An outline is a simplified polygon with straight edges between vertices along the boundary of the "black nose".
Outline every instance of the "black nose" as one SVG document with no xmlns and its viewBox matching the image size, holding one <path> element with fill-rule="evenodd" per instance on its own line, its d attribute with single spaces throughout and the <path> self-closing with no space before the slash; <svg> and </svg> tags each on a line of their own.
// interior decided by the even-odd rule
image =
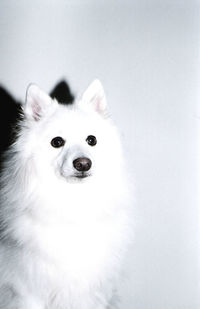
<svg viewBox="0 0 200 309">
<path fill-rule="evenodd" d="M 81 157 L 83 158 L 78 158 L 73 161 L 73 165 L 76 170 L 80 172 L 85 172 L 89 170 L 91 168 L 92 164 L 91 160 L 87 158 Z"/>
</svg>

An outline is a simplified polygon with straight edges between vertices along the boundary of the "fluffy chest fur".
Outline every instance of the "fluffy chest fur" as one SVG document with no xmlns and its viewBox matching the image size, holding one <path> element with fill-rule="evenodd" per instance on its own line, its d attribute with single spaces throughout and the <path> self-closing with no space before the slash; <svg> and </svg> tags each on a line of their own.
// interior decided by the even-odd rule
<svg viewBox="0 0 200 309">
<path fill-rule="evenodd" d="M 98 222 L 77 224 L 57 224 L 54 222 L 49 225 L 38 222 L 33 223 L 32 219 L 21 218 L 18 223 L 23 220 L 23 229 L 20 229 L 20 233 L 26 233 L 27 237 L 27 242 L 23 245 L 15 250 L 8 250 L 8 256 L 9 274 L 4 274 L 4 277 L 12 275 L 12 284 L 19 294 L 27 294 L 31 293 L 49 308 L 54 308 L 59 304 L 58 308 L 66 308 L 64 304 L 69 304 L 69 308 L 77 308 L 73 304 L 79 301 L 81 296 L 84 299 L 89 297 L 87 307 L 82 302 L 77 305 L 79 308 L 90 308 L 89 303 L 92 302 L 91 308 L 95 307 L 96 298 L 100 297 L 100 303 L 106 302 L 106 299 L 111 297 L 113 291 L 113 287 L 118 275 L 119 267 L 122 258 L 124 254 L 124 246 L 127 241 L 125 234 L 123 218 L 119 217 L 114 219 L 108 218 Z M 20 237 L 17 233 L 17 226 L 15 226 L 15 236 Z"/>
</svg>

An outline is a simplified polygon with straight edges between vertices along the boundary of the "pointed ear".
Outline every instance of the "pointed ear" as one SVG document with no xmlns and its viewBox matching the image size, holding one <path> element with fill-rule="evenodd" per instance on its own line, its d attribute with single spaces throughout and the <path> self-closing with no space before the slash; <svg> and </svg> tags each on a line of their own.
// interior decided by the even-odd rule
<svg viewBox="0 0 200 309">
<path fill-rule="evenodd" d="M 101 83 L 98 79 L 97 79 L 92 82 L 84 93 L 82 97 L 81 102 L 85 103 L 89 103 L 93 107 L 95 111 L 99 113 L 103 116 L 106 116 L 107 112 L 107 106 L 106 99 L 103 87 Z"/>
<path fill-rule="evenodd" d="M 44 115 L 49 107 L 52 103 L 52 99 L 42 90 L 36 85 L 34 84 L 30 84 L 27 89 L 26 96 L 26 100 L 24 110 L 25 115 L 30 119 L 37 121 Z"/>
</svg>

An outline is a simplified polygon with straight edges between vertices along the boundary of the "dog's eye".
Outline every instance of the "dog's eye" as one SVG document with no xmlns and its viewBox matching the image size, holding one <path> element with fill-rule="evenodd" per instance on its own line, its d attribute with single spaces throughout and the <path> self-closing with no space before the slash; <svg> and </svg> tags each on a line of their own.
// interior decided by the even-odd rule
<svg viewBox="0 0 200 309">
<path fill-rule="evenodd" d="M 95 146 L 97 144 L 97 140 L 95 136 L 91 135 L 89 135 L 86 140 L 89 145 L 91 146 Z"/>
<path fill-rule="evenodd" d="M 63 146 L 65 143 L 64 139 L 63 138 L 58 136 L 59 137 L 56 137 L 51 140 L 51 144 L 54 148 L 58 148 Z"/>
</svg>

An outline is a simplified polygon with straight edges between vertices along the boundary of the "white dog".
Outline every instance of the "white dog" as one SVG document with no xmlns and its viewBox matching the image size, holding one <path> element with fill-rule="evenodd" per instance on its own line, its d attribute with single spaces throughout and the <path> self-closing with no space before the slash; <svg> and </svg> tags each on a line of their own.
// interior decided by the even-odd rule
<svg viewBox="0 0 200 309">
<path fill-rule="evenodd" d="M 129 209 L 127 184 L 125 180 L 125 170 L 120 143 L 116 129 L 108 116 L 105 96 L 102 86 L 97 79 L 89 87 L 80 99 L 73 105 L 60 105 L 35 85 L 30 85 L 27 91 L 26 102 L 17 140 L 8 151 L 1 182 L 0 229 L 0 309 L 95 309 L 112 308 L 116 284 L 122 259 L 130 239 L 129 230 Z"/>
</svg>

